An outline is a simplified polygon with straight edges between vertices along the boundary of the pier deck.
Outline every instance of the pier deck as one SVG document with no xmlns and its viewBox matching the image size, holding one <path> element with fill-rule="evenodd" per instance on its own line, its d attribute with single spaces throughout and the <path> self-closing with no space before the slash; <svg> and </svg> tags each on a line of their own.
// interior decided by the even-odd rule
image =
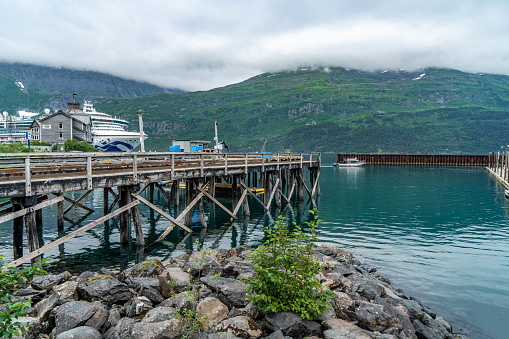
<svg viewBox="0 0 509 339">
<path fill-rule="evenodd" d="M 243 154 L 190 153 L 58 153 L 0 154 L 0 198 L 10 198 L 10 208 L 7 203 L 0 204 L 0 222 L 13 221 L 13 256 L 16 260 L 8 265 L 15 266 L 30 260 L 39 260 L 42 253 L 94 227 L 119 214 L 120 242 L 128 243 L 130 229 L 128 225 L 131 216 L 138 246 L 145 246 L 138 204 L 143 203 L 172 222 L 171 226 L 159 237 L 158 241 L 164 239 L 176 225 L 189 233 L 193 208 L 198 208 L 202 227 L 207 227 L 203 206 L 203 199 L 207 198 L 231 215 L 233 221 L 241 209 L 245 215 L 249 215 L 248 194 L 268 212 L 273 201 L 280 207 L 283 198 L 289 203 L 295 193 L 300 201 L 304 200 L 304 188 L 311 200 L 321 193 L 318 180 L 321 160 L 321 153 Z M 103 189 L 104 213 L 103 217 L 41 248 L 38 243 L 37 220 L 41 218 L 43 208 L 57 203 L 57 220 L 59 230 L 63 230 L 63 215 L 76 206 L 88 210 L 80 201 L 95 189 Z M 185 183 L 184 210 L 177 216 L 171 216 L 153 204 L 154 189 L 159 190 L 168 204 L 173 203 L 174 211 L 179 211 L 180 182 Z M 231 185 L 232 211 L 215 199 L 215 186 L 222 181 Z M 63 194 L 71 191 L 86 191 L 79 199 L 73 200 Z M 23 257 L 23 228 L 26 232 L 30 253 Z M 264 193 L 261 200 L 250 187 L 262 187 Z M 305 182 L 305 168 L 309 169 L 309 188 Z M 172 183 L 169 194 L 160 183 Z M 139 195 L 148 188 L 148 200 Z M 63 206 L 64 200 L 72 203 L 64 210 Z M 109 195 L 114 197 L 113 203 L 109 205 Z M 49 199 L 50 194 L 57 196 Z"/>
</svg>

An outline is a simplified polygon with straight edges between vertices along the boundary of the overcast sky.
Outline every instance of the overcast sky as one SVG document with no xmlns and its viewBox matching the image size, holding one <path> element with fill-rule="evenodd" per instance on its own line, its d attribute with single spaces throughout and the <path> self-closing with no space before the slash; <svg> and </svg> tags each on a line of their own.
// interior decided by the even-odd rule
<svg viewBox="0 0 509 339">
<path fill-rule="evenodd" d="M 0 0 L 0 61 L 30 63 L 104 72 L 132 79 L 150 82 L 161 86 L 189 90 L 205 90 L 241 81 L 257 74 L 308 65 L 335 66 L 368 70 L 400 69 L 413 70 L 430 66 L 447 67 L 470 72 L 509 74 L 509 0 L 355 0 L 311 1 L 251 0 L 247 1 L 173 0 L 97 0 L 72 1 L 54 0 Z"/>
</svg>

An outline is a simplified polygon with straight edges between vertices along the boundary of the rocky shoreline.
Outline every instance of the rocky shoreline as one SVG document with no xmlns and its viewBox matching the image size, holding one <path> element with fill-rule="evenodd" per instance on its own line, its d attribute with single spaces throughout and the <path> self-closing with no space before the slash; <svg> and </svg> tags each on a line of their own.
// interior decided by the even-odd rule
<svg viewBox="0 0 509 339">
<path fill-rule="evenodd" d="M 368 339 L 373 338 L 424 338 L 428 339 L 445 338 L 450 339 L 467 337 L 452 332 L 451 326 L 443 319 L 427 312 L 419 302 L 405 296 L 402 291 L 397 290 L 373 268 L 363 265 L 348 252 L 329 247 L 316 247 L 314 255 L 321 264 L 320 281 L 324 287 L 334 292 L 335 298 L 323 314 L 312 322 L 292 313 L 262 314 L 254 303 L 248 301 L 245 279 L 254 275 L 253 264 L 248 260 L 252 249 L 248 246 L 241 246 L 230 250 L 214 249 L 207 255 L 197 252 L 190 256 L 184 254 L 164 262 L 156 260 L 145 261 L 121 272 L 102 269 L 98 272 L 83 272 L 78 277 L 66 272 L 57 275 L 49 274 L 35 278 L 13 297 L 13 301 L 32 300 L 33 306 L 30 315 L 19 320 L 32 326 L 25 337 L 31 339 L 55 338 L 60 339 L 75 338 L 88 339 L 103 338 L 112 339 L 171 338 L 221 339 L 240 338 L 300 339 L 306 337 L 331 339 L 348 338 Z M 183 310 L 195 310 L 198 319 L 205 320 L 191 324 L 182 318 Z M 190 285 L 196 292 L 196 303 L 191 302 L 189 295 Z"/>
</svg>

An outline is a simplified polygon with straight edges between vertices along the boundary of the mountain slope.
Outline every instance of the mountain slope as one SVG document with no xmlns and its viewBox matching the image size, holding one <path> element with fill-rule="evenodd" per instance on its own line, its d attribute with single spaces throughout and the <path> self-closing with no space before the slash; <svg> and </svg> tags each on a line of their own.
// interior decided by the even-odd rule
<svg viewBox="0 0 509 339">
<path fill-rule="evenodd" d="M 104 100 L 97 106 L 100 110 L 120 116 L 134 123 L 137 119 L 136 110 L 144 109 L 145 130 L 149 135 L 146 149 L 167 150 L 173 139 L 198 139 L 213 140 L 214 120 L 219 122 L 219 140 L 226 140 L 232 151 L 258 151 L 267 139 L 266 150 L 279 151 L 289 148 L 293 151 L 369 152 L 486 153 L 509 143 L 506 137 L 509 126 L 509 76 L 465 73 L 456 70 L 431 68 L 418 72 L 365 72 L 340 68 L 322 68 L 262 74 L 240 83 L 208 91 L 176 94 L 162 94 L 133 98 Z"/>
<path fill-rule="evenodd" d="M 0 63 L 0 109 L 13 111 L 21 109 L 35 111 L 41 111 L 46 108 L 54 109 L 66 109 L 66 104 L 72 97 L 73 91 L 77 93 L 79 101 L 88 100 L 95 101 L 105 98 L 123 98 L 162 93 L 177 93 L 183 91 L 163 88 L 146 83 L 128 80 L 102 73 L 23 64 L 14 64 Z"/>
</svg>

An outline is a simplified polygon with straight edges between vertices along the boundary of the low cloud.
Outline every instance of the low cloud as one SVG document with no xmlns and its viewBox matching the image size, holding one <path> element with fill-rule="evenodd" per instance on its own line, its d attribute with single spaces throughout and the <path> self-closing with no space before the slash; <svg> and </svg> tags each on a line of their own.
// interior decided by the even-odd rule
<svg viewBox="0 0 509 339">
<path fill-rule="evenodd" d="M 400 69 L 412 70 L 431 66 L 454 68 L 469 72 L 509 74 L 509 22 L 509 3 L 498 1 L 451 0 L 446 2 L 431 0 L 419 5 L 405 0 L 365 1 L 256 1 L 250 2 L 228 1 L 215 2 L 197 1 L 170 2 L 166 1 L 90 1 L 79 3 L 29 0 L 25 1 L 0 1 L 0 19 L 3 27 L 0 33 L 0 61 L 21 62 L 98 71 L 168 87 L 189 90 L 206 90 L 240 81 L 263 72 L 291 69 L 303 65 L 337 66 L 367 70 Z"/>
</svg>

